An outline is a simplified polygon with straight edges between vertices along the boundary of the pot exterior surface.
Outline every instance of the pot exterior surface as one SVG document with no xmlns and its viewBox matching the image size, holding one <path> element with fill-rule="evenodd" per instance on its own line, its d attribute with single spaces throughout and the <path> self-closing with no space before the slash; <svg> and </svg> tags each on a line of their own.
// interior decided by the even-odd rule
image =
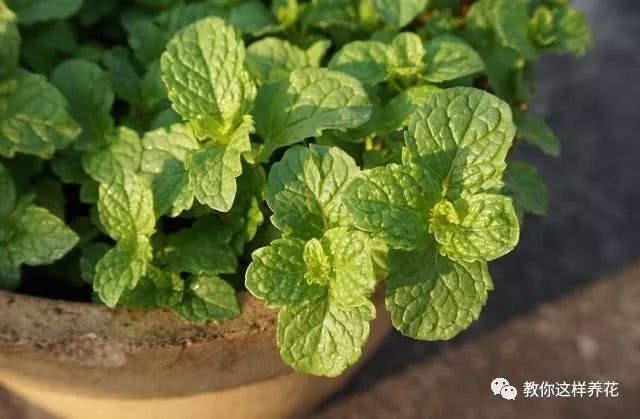
<svg viewBox="0 0 640 419">
<path fill-rule="evenodd" d="M 189 324 L 170 311 L 158 310 L 143 312 L 119 309 L 111 310 L 98 305 L 51 300 L 0 291 L 0 382 L 10 390 L 61 418 L 77 419 L 128 419 L 213 418 L 211 417 L 278 419 L 299 416 L 342 386 L 354 369 L 336 379 L 318 378 L 295 373 L 281 361 L 275 342 L 275 320 L 278 314 L 244 292 L 241 296 L 242 316 L 219 324 L 211 323 L 201 326 Z M 373 354 L 392 326 L 383 308 L 383 299 L 380 293 L 376 299 L 378 318 L 371 323 L 370 340 L 363 355 L 363 360 Z"/>
</svg>

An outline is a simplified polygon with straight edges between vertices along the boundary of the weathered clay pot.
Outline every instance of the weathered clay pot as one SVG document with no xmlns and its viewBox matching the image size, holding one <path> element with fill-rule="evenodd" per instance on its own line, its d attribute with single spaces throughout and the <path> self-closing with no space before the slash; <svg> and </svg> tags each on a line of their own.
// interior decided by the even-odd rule
<svg viewBox="0 0 640 419">
<path fill-rule="evenodd" d="M 239 318 L 219 324 L 190 325 L 168 310 L 134 311 L 121 309 L 111 310 L 99 305 L 52 300 L 0 291 L 0 382 L 14 392 L 50 412 L 64 418 L 120 419 L 167 418 L 279 418 L 297 417 L 311 408 L 345 383 L 349 374 L 336 379 L 315 378 L 294 373 L 280 359 L 275 344 L 275 312 L 245 293 L 241 295 L 242 314 Z M 372 323 L 371 336 L 364 358 L 377 348 L 391 326 L 378 296 L 378 319 Z"/>
</svg>

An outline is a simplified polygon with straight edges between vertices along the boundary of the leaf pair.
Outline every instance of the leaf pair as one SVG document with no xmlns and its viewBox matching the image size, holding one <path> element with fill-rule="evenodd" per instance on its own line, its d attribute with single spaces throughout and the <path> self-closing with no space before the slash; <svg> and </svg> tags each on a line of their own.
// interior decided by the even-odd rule
<svg viewBox="0 0 640 419">
<path fill-rule="evenodd" d="M 439 83 L 457 79 L 480 72 L 484 69 L 484 64 L 478 54 L 464 41 L 452 35 L 442 35 L 428 41 L 425 48 L 420 37 L 413 33 L 406 32 L 398 35 L 388 44 L 378 41 L 356 41 L 346 45 L 334 55 L 329 64 L 329 68 L 347 73 L 358 79 L 366 86 L 373 86 L 393 78 L 408 79 L 417 79 L 432 83 Z"/>
<path fill-rule="evenodd" d="M 358 360 L 369 333 L 369 322 L 374 316 L 375 309 L 369 298 L 375 288 L 376 278 L 373 262 L 373 247 L 368 235 L 348 228 L 351 222 L 342 201 L 345 188 L 360 172 L 352 158 L 339 149 L 322 146 L 292 147 L 285 154 L 282 160 L 274 165 L 269 175 L 267 201 L 274 214 L 271 222 L 283 232 L 283 237 L 254 252 L 246 276 L 246 287 L 257 297 L 265 300 L 268 305 L 281 308 L 278 320 L 278 345 L 284 361 L 300 371 L 318 375 L 336 376 Z"/>
<path fill-rule="evenodd" d="M 494 193 L 501 188 L 506 154 L 516 133 L 509 106 L 490 94 L 471 88 L 452 88 L 435 93 L 428 99 L 424 107 L 415 113 L 406 136 L 406 147 L 403 154 L 404 164 L 393 164 L 364 171 L 361 178 L 355 179 L 347 188 L 344 200 L 356 227 L 387 243 L 394 250 L 390 255 L 390 271 L 387 290 L 387 308 L 391 311 L 394 324 L 403 333 L 417 338 L 433 340 L 450 338 L 465 328 L 477 317 L 492 285 L 485 263 L 506 254 L 515 247 L 519 236 L 518 220 L 510 198 Z"/>
</svg>

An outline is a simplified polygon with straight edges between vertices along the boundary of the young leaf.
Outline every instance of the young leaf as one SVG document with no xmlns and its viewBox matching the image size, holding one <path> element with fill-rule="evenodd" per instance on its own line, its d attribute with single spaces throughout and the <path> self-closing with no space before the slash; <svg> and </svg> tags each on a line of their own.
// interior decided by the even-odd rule
<svg viewBox="0 0 640 419">
<path fill-rule="evenodd" d="M 210 320 L 220 321 L 236 317 L 240 314 L 240 309 L 235 290 L 226 282 L 215 276 L 199 276 L 191 280 L 184 292 L 184 296 L 183 300 L 177 308 L 178 313 L 187 320 L 194 323 L 202 324 Z"/>
<path fill-rule="evenodd" d="M 307 268 L 304 258 L 305 241 L 294 238 L 285 238 L 272 241 L 270 246 L 261 248 L 253 252 L 252 257 L 253 262 L 247 268 L 245 286 L 256 297 L 264 300 L 269 307 L 297 306 L 323 298 L 326 293 L 322 285 L 310 282 L 305 279 Z"/>
<path fill-rule="evenodd" d="M 430 243 L 423 249 L 411 252 L 392 251 L 390 257 L 391 268 L 386 293 L 386 307 L 390 311 L 393 324 L 403 335 L 422 340 L 449 340 L 465 329 L 478 318 L 481 310 L 486 302 L 489 290 L 494 288 L 485 262 L 455 262 L 440 254 L 437 249 L 435 243 Z"/>
<path fill-rule="evenodd" d="M 169 98 L 173 104 L 173 108 L 186 120 L 190 121 L 198 138 L 223 137 L 234 130 L 250 107 L 255 96 L 255 87 L 244 65 L 245 51 L 243 41 L 238 38 L 233 28 L 227 25 L 220 18 L 206 18 L 186 27 L 171 40 L 161 58 L 162 77 L 167 88 Z"/>
<path fill-rule="evenodd" d="M 396 57 L 393 48 L 381 42 L 375 41 L 354 41 L 341 48 L 332 58 L 328 65 L 331 70 L 339 71 L 348 74 L 357 79 L 365 86 L 373 86 L 386 80 L 391 70 L 396 65 Z"/>
<path fill-rule="evenodd" d="M 330 129 L 344 130 L 356 127 L 366 122 L 371 115 L 372 109 L 367 94 L 357 80 L 345 74 L 324 69 L 312 69 L 294 70 L 287 80 L 268 84 L 261 87 L 257 96 L 255 109 L 256 131 L 265 140 L 261 154 L 262 159 L 268 158 L 275 149 L 298 142 L 308 137 L 321 135 L 323 130 Z"/>
<path fill-rule="evenodd" d="M 409 77 L 416 76 L 422 69 L 425 50 L 421 39 L 417 34 L 409 32 L 404 32 L 397 35 L 393 40 L 391 45 L 394 51 L 395 56 L 393 72 L 401 77 Z"/>
<path fill-rule="evenodd" d="M 484 64 L 481 58 L 475 50 L 464 41 L 451 35 L 442 35 L 431 40 L 427 43 L 424 76 L 425 80 L 435 83 L 439 83 L 457 79 L 478 73 L 484 70 Z"/>
<path fill-rule="evenodd" d="M 11 158 L 16 152 L 34 155 L 44 158 L 51 158 L 56 149 L 65 148 L 80 132 L 80 128 L 67 112 L 67 102 L 57 89 L 47 82 L 45 77 L 27 72 L 22 70 L 18 70 L 15 79 L 0 81 L 0 155 Z"/>
<path fill-rule="evenodd" d="M 143 152 L 141 166 L 142 172 L 150 175 L 156 215 L 158 216 L 167 214 L 173 217 L 179 215 L 182 211 L 190 209 L 193 203 L 194 196 L 193 191 L 189 183 L 189 173 L 184 165 L 189 155 L 200 147 L 190 128 L 180 123 L 167 128 L 162 128 L 147 132 L 142 140 Z"/>
<path fill-rule="evenodd" d="M 111 85 L 109 75 L 96 64 L 84 60 L 74 59 L 61 63 L 53 72 L 51 78 L 53 83 L 65 96 L 69 101 L 71 114 L 82 125 L 82 131 L 73 147 L 79 150 L 90 150 L 104 143 L 104 137 L 114 129 L 114 123 L 110 114 L 114 99 L 114 95 Z"/>
<path fill-rule="evenodd" d="M 237 190 L 236 179 L 242 172 L 241 156 L 251 150 L 249 135 L 253 130 L 253 120 L 245 114 L 242 124 L 232 133 L 228 144 L 219 144 L 212 142 L 193 152 L 187 157 L 186 166 L 189 173 L 189 183 L 195 196 L 199 202 L 219 211 L 226 212 L 230 210 L 233 204 Z"/>
<path fill-rule="evenodd" d="M 544 120 L 530 113 L 514 110 L 514 120 L 517 126 L 517 137 L 524 140 L 530 144 L 537 147 L 549 155 L 556 156 L 560 155 L 560 144 L 558 139 L 552 130 Z"/>
<path fill-rule="evenodd" d="M 53 1 L 47 0 L 6 0 L 8 5 L 18 16 L 20 24 L 27 25 L 50 20 L 67 18 L 75 13 L 80 9 L 83 0 L 57 0 Z"/>
<path fill-rule="evenodd" d="M 93 285 L 94 290 L 108 307 L 113 308 L 118 302 L 125 291 L 135 288 L 139 280 L 145 275 L 152 256 L 152 250 L 147 237 L 133 234 L 122 240 L 118 241 L 117 245 L 105 254 L 105 256 L 96 264 Z"/>
<path fill-rule="evenodd" d="M 449 198 L 456 199 L 463 193 L 474 193 L 491 190 L 502 186 L 502 176 L 506 166 L 505 159 L 515 134 L 515 130 L 510 107 L 498 98 L 478 89 L 460 87 L 443 90 L 431 96 L 424 107 L 416 112 L 406 135 L 406 141 L 411 155 L 418 156 L 431 171 L 439 177 Z"/>
<path fill-rule="evenodd" d="M 120 175 L 124 171 L 133 173 L 137 173 L 140 169 L 142 157 L 142 145 L 137 133 L 129 128 L 123 127 L 119 127 L 115 132 L 105 137 L 105 145 L 85 153 L 82 157 L 82 162 L 85 172 L 91 176 L 91 178 L 100 183 L 109 183 L 114 182 L 116 177 Z"/>
<path fill-rule="evenodd" d="M 360 229 L 369 232 L 376 238 L 387 242 L 392 248 L 405 249 L 414 249 L 422 246 L 427 235 L 429 213 L 431 209 L 442 197 L 442 188 L 430 174 L 420 166 L 411 164 L 407 165 L 390 164 L 386 166 L 364 171 L 362 177 L 354 180 L 348 187 L 345 193 L 345 204 L 353 219 L 353 223 Z"/>
<path fill-rule="evenodd" d="M 504 196 L 492 194 L 479 194 L 456 200 L 452 203 L 447 200 L 443 200 L 434 207 L 429 229 L 439 244 L 439 251 L 453 260 L 464 262 L 472 262 L 477 260 L 488 261 L 496 259 L 510 252 L 516 245 L 519 239 L 519 222 L 510 198 Z"/>
<path fill-rule="evenodd" d="M 350 218 L 342 200 L 343 194 L 350 181 L 359 175 L 359 168 L 351 157 L 340 149 L 313 145 L 309 147 L 296 146 L 287 150 L 281 161 L 273 165 L 269 175 L 266 200 L 273 213 L 271 220 L 274 225 L 286 234 L 306 239 L 320 236 L 329 228 L 349 225 Z"/>
<path fill-rule="evenodd" d="M 148 236 L 155 231 L 155 218 L 153 210 L 153 197 L 150 189 L 143 182 L 141 177 L 133 173 L 123 172 L 114 178 L 113 182 L 101 184 L 99 190 L 99 199 L 97 205 L 101 223 L 112 238 L 116 240 L 125 239 L 133 235 Z"/>
<path fill-rule="evenodd" d="M 545 215 L 548 207 L 548 200 L 547 189 L 538 171 L 535 167 L 523 162 L 512 162 L 507 167 L 505 174 L 505 180 L 504 193 L 512 197 L 516 208 L 537 215 Z"/>
<path fill-rule="evenodd" d="M 255 79 L 260 84 L 286 79 L 293 70 L 305 68 L 315 68 L 320 67 L 320 62 L 330 44 L 328 41 L 319 41 L 312 45 L 310 49 L 306 51 L 296 46 L 285 40 L 273 37 L 268 37 L 252 43 L 247 49 L 246 61 L 248 70 Z"/>
<path fill-rule="evenodd" d="M 382 20 L 383 20 L 389 25 L 395 28 L 401 28 L 407 25 L 425 9 L 429 0 L 373 0 L 373 7 Z"/>
<path fill-rule="evenodd" d="M 466 22 L 467 28 L 470 33 L 469 39 L 486 50 L 495 47 L 503 47 L 514 50 L 522 57 L 526 59 L 533 59 L 537 57 L 537 52 L 529 37 L 528 30 L 528 0 L 479 0 L 472 5 L 468 12 Z"/>
</svg>

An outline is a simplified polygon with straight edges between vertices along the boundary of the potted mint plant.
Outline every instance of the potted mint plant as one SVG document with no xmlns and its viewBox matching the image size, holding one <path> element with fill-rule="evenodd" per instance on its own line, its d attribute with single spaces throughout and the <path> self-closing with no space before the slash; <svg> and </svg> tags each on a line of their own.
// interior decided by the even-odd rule
<svg viewBox="0 0 640 419">
<path fill-rule="evenodd" d="M 508 158 L 515 144 L 530 144 L 551 155 L 559 154 L 559 142 L 544 121 L 527 111 L 534 92 L 534 63 L 545 54 L 585 54 L 592 40 L 583 15 L 563 0 L 275 0 L 271 1 L 67 0 L 0 0 L 0 288 L 0 377 L 9 388 L 63 417 L 82 417 L 89 409 L 99 417 L 176 417 L 188 410 L 190 417 L 286 417 L 303 413 L 345 381 L 351 368 L 378 345 L 391 326 L 410 338 L 431 341 L 452 339 L 479 318 L 493 285 L 487 264 L 516 248 L 525 214 L 545 214 L 546 190 L 535 166 Z"/>
</svg>

